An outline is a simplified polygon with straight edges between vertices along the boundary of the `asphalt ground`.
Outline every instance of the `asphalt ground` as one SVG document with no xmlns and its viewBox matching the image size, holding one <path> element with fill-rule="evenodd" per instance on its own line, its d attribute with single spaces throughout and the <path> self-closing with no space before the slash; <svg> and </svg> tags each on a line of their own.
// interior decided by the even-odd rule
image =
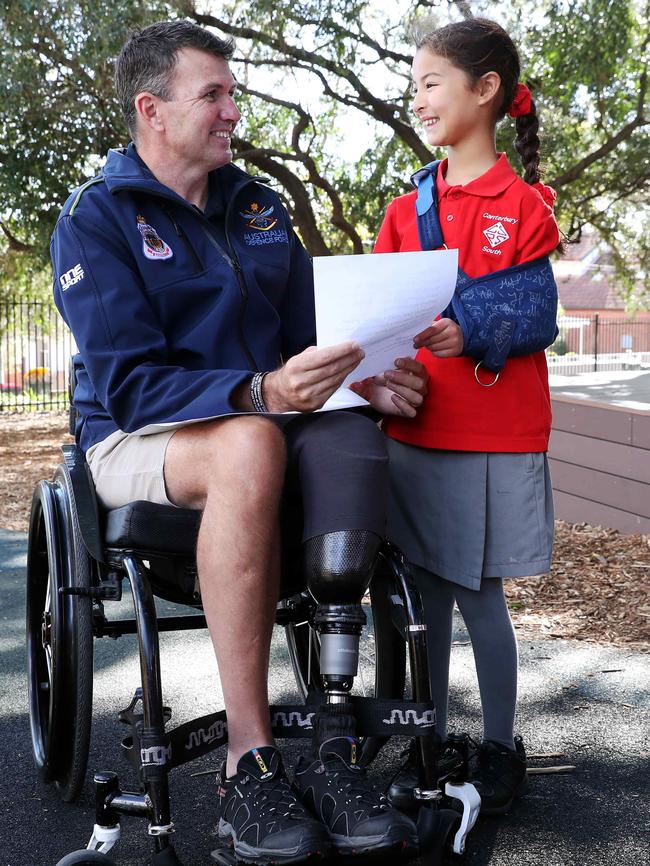
<svg viewBox="0 0 650 866">
<path fill-rule="evenodd" d="M 517 727 L 524 736 L 529 753 L 563 753 L 564 757 L 530 764 L 575 764 L 575 772 L 567 775 L 537 775 L 530 778 L 529 792 L 505 818 L 481 820 L 471 835 L 468 851 L 459 864 L 482 866 L 650 866 L 650 655 L 564 640 L 529 640 L 522 636 L 520 697 Z M 0 530 L 0 767 L 0 866 L 53 866 L 65 854 L 85 846 L 93 827 L 93 789 L 88 781 L 77 804 L 64 804 L 38 780 L 32 763 L 26 692 L 24 638 L 25 534 Z M 115 769 L 125 789 L 137 789 L 135 774 L 118 752 L 122 729 L 116 713 L 128 704 L 139 681 L 135 637 L 126 636 L 117 641 L 106 639 L 95 641 L 95 697 L 89 775 L 97 769 Z M 174 708 L 174 725 L 222 707 L 220 691 L 208 635 L 199 631 L 161 635 L 161 657 L 165 702 Z M 175 844 L 184 866 L 201 866 L 213 863 L 209 852 L 216 847 L 214 774 L 194 775 L 218 767 L 223 753 L 218 752 L 172 772 L 172 811 L 178 829 Z M 471 648 L 459 621 L 452 656 L 452 729 L 480 735 L 480 716 Z M 125 817 L 121 841 L 112 853 L 118 866 L 145 866 L 150 850 L 143 820 Z M 278 630 L 273 643 L 271 699 L 276 702 L 297 700 L 282 631 Z M 370 770 L 377 785 L 384 785 L 398 765 L 404 742 L 392 739 Z M 304 750 L 303 741 L 284 741 L 282 748 L 290 767 Z"/>
</svg>

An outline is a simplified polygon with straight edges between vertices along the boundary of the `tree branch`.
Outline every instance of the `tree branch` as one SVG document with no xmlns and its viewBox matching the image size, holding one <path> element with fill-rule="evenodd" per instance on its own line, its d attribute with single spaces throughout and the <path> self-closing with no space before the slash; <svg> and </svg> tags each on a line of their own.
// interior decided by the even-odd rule
<svg viewBox="0 0 650 866">
<path fill-rule="evenodd" d="M 17 239 L 10 231 L 4 222 L 0 222 L 0 228 L 4 234 L 8 241 L 9 249 L 15 252 L 21 252 L 21 253 L 34 251 L 35 247 L 33 245 L 29 245 Z"/>
<path fill-rule="evenodd" d="M 284 184 L 284 172 L 281 176 L 275 172 L 275 167 L 280 167 L 275 159 L 299 162 L 306 168 L 308 175 L 306 182 L 324 191 L 330 201 L 332 209 L 331 223 L 348 237 L 352 243 L 354 254 L 364 253 L 363 241 L 353 225 L 345 216 L 342 201 L 336 189 L 318 170 L 316 163 L 309 154 L 301 151 L 294 153 L 286 153 L 273 149 L 257 148 L 241 139 L 234 140 L 248 146 L 244 149 L 237 149 L 237 158 L 253 163 L 275 177 Z M 298 184 L 304 189 L 304 197 L 300 196 L 300 201 L 296 200 L 293 189 L 291 193 L 295 204 L 293 216 L 301 226 L 305 223 L 309 226 L 308 231 L 318 231 L 323 247 L 326 248 L 315 219 L 311 202 L 303 182 L 293 175 L 298 190 Z M 318 251 L 312 240 L 307 240 L 305 233 L 301 227 L 301 233 L 308 249 L 315 255 L 330 254 Z M 303 210 L 305 203 L 309 203 L 309 214 L 303 219 Z M 283 171 L 289 171 L 283 165 Z"/>
<path fill-rule="evenodd" d="M 330 255 L 331 252 L 325 243 L 318 227 L 307 191 L 304 185 L 289 168 L 277 162 L 266 153 L 244 139 L 234 136 L 233 143 L 238 157 L 246 155 L 246 160 L 278 180 L 287 191 L 293 200 L 293 209 L 290 205 L 291 216 L 299 230 L 306 248 L 313 255 Z"/>
<path fill-rule="evenodd" d="M 574 181 L 583 174 L 589 166 L 608 155 L 633 134 L 636 129 L 650 124 L 650 120 L 644 116 L 646 92 L 647 92 L 648 61 L 646 59 L 640 78 L 635 118 L 620 129 L 618 133 L 610 138 L 600 147 L 588 155 L 563 174 L 548 183 L 556 189 Z M 650 44 L 650 32 L 642 44 L 642 57 Z"/>
<path fill-rule="evenodd" d="M 263 66 L 286 67 L 293 69 L 299 69 L 316 75 L 322 83 L 324 95 L 328 96 L 346 107 L 353 108 L 366 114 L 376 121 L 385 123 L 414 153 L 422 163 L 428 163 L 432 158 L 430 152 L 412 127 L 403 120 L 399 120 L 396 116 L 405 117 L 405 110 L 403 106 L 392 102 L 383 102 L 384 112 L 389 117 L 378 117 L 374 109 L 359 100 L 347 95 L 339 93 L 333 89 L 323 72 L 308 65 L 293 62 L 277 60 L 277 61 L 258 60 L 248 59 L 240 61 L 255 66 Z"/>
<path fill-rule="evenodd" d="M 378 59 L 383 60 L 389 59 L 410 65 L 413 60 L 412 56 L 391 50 L 380 44 L 362 31 L 353 32 L 329 17 L 323 18 L 322 20 L 303 17 L 293 13 L 292 20 L 303 26 L 316 26 L 320 29 L 326 28 L 336 38 L 346 37 L 370 47 L 378 55 Z"/>
<path fill-rule="evenodd" d="M 593 164 L 609 154 L 617 148 L 619 144 L 629 138 L 637 128 L 641 127 L 650 123 L 642 117 L 637 116 L 634 120 L 624 126 L 617 134 L 606 141 L 602 146 L 598 148 L 576 164 L 572 168 L 548 182 L 549 185 L 557 189 L 565 185 L 574 181 L 583 174 L 586 169 Z"/>
<path fill-rule="evenodd" d="M 421 161 L 426 162 L 430 160 L 430 153 L 410 126 L 395 117 L 396 108 L 373 95 L 350 68 L 336 63 L 313 52 L 291 45 L 281 36 L 272 36 L 262 31 L 231 24 L 210 14 L 199 14 L 190 2 L 186 7 L 187 14 L 200 24 L 214 27 L 227 34 L 260 43 L 287 57 L 293 58 L 295 62 L 289 65 L 302 68 L 319 75 L 321 81 L 326 82 L 325 77 L 320 70 L 325 70 L 346 81 L 359 97 L 359 102 L 347 102 L 328 86 L 326 93 L 344 104 L 352 105 L 390 127 L 413 151 Z"/>
</svg>

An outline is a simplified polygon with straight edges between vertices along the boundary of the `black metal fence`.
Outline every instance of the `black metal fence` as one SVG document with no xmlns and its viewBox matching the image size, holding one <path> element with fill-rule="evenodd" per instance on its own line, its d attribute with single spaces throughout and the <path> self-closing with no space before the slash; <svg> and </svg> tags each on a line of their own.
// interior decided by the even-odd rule
<svg viewBox="0 0 650 866">
<path fill-rule="evenodd" d="M 64 410 L 68 408 L 67 375 L 69 360 L 76 350 L 72 335 L 56 310 L 49 304 L 41 302 L 0 302 L 0 412 L 22 412 Z"/>
<path fill-rule="evenodd" d="M 559 334 L 557 339 L 547 352 L 550 371 L 560 373 L 577 373 L 597 371 L 614 371 L 650 365 L 650 318 L 645 314 L 636 319 L 614 318 L 604 318 L 597 314 L 593 316 L 563 316 L 558 321 Z"/>
<path fill-rule="evenodd" d="M 46 302 L 0 302 L 0 412 L 17 412 L 63 410 L 68 408 L 67 380 L 69 359 L 76 349 L 72 335 L 54 307 Z M 559 337 L 548 351 L 549 370 L 558 373 L 587 372 L 593 370 L 620 370 L 630 366 L 650 364 L 650 318 L 631 320 L 603 318 L 597 315 L 592 317 L 565 316 L 559 320 Z"/>
</svg>

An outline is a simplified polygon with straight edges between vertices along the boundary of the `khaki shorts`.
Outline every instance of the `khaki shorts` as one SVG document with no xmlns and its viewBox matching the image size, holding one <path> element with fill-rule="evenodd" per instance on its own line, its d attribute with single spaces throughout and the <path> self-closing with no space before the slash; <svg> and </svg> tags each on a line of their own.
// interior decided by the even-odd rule
<svg viewBox="0 0 650 866">
<path fill-rule="evenodd" d="M 95 485 L 98 498 L 105 509 L 114 509 L 135 501 L 142 500 L 173 506 L 167 495 L 164 478 L 164 463 L 167 446 L 176 429 L 170 429 L 163 432 L 149 435 L 131 434 L 118 430 L 88 450 L 86 457 Z"/>
</svg>

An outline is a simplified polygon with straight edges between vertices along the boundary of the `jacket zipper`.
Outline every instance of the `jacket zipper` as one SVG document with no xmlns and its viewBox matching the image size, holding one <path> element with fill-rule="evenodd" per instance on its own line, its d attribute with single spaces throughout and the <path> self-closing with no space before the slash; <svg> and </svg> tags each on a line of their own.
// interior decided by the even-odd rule
<svg viewBox="0 0 650 866">
<path fill-rule="evenodd" d="M 242 304 L 238 321 L 238 337 L 243 351 L 252 370 L 258 371 L 259 367 L 246 341 L 244 331 L 244 321 L 248 298 L 248 292 L 241 266 L 230 240 L 228 229 L 228 220 L 235 195 L 238 195 L 242 188 L 257 181 L 257 179 L 250 179 L 238 187 L 228 203 L 225 218 L 225 233 L 229 248 L 232 255 L 230 257 L 216 240 L 207 225 L 207 219 L 196 209 L 188 205 L 184 206 L 197 216 L 206 237 L 236 274 L 242 300 Z M 161 199 L 183 206 L 181 202 L 169 196 L 155 192 L 151 194 Z M 143 190 L 137 187 L 122 186 L 121 190 L 143 194 Z M 190 243 L 190 245 L 196 261 L 199 257 Z M 178 232 L 176 221 L 172 219 L 174 226 Z M 167 211 L 163 204 L 163 210 Z"/>
<path fill-rule="evenodd" d="M 259 370 L 257 363 L 246 341 L 244 331 L 244 322 L 248 298 L 248 291 L 239 261 L 229 241 L 228 244 L 231 252 L 231 256 L 223 249 L 211 232 L 209 227 L 205 224 L 207 221 L 204 217 L 200 217 L 201 221 L 201 228 L 209 241 L 233 270 L 237 278 L 242 302 L 238 319 L 238 325 L 237 330 L 239 340 L 248 362 L 252 370 L 257 371 Z M 228 240 L 228 232 L 226 226 L 226 237 Z"/>
<path fill-rule="evenodd" d="M 163 208 L 165 212 L 172 224 L 179 239 L 181 239 L 189 250 L 198 273 L 202 273 L 205 269 L 194 246 L 191 242 L 187 234 L 181 225 L 176 220 L 170 210 Z"/>
</svg>

